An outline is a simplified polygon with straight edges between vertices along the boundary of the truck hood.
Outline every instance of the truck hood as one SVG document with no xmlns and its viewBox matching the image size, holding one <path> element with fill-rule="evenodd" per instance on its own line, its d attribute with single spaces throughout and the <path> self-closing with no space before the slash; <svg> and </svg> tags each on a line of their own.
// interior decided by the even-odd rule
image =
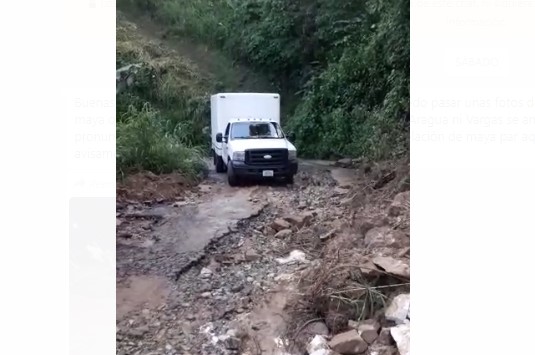
<svg viewBox="0 0 535 355">
<path fill-rule="evenodd" d="M 232 152 L 244 151 L 247 149 L 281 149 L 296 150 L 295 146 L 291 143 L 285 139 L 237 139 L 229 142 L 232 148 Z"/>
</svg>

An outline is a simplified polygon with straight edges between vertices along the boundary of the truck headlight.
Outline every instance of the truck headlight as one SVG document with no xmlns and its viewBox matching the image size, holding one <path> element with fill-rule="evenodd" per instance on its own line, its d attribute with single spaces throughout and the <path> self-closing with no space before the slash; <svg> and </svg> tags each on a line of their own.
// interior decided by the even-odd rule
<svg viewBox="0 0 535 355">
<path fill-rule="evenodd" d="M 233 161 L 244 161 L 245 159 L 245 152 L 234 152 L 232 158 Z"/>
<path fill-rule="evenodd" d="M 297 160 L 297 152 L 294 150 L 289 150 L 288 153 L 288 159 L 294 161 L 292 160 Z"/>
</svg>

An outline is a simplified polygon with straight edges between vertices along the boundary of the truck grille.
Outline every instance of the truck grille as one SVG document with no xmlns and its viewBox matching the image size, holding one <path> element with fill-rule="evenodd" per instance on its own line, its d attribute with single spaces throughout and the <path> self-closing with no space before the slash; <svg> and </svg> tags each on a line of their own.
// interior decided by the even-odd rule
<svg viewBox="0 0 535 355">
<path fill-rule="evenodd" d="M 261 166 L 266 165 L 279 165 L 287 163 L 288 159 L 288 149 L 252 149 L 245 151 L 245 163 L 251 165 Z M 270 159 L 265 157 L 270 156 Z"/>
</svg>

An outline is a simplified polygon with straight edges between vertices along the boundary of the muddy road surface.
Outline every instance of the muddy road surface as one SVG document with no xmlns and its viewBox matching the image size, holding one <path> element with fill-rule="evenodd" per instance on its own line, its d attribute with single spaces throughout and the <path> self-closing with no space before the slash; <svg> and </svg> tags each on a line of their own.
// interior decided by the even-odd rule
<svg viewBox="0 0 535 355">
<path fill-rule="evenodd" d="M 173 201 L 160 202 L 118 202 L 117 216 L 117 353 L 122 355 L 161 354 L 275 354 L 290 353 L 288 339 L 288 321 L 285 307 L 295 290 L 295 273 L 315 261 L 315 244 L 322 243 L 318 235 L 327 235 L 334 222 L 345 213 L 341 204 L 346 192 L 340 185 L 348 184 L 353 176 L 351 170 L 334 168 L 326 162 L 301 162 L 300 170 L 293 185 L 261 183 L 232 188 L 227 184 L 225 175 L 211 171 L 207 179 L 196 188 Z M 288 237 L 296 232 L 302 235 L 298 244 Z"/>
</svg>

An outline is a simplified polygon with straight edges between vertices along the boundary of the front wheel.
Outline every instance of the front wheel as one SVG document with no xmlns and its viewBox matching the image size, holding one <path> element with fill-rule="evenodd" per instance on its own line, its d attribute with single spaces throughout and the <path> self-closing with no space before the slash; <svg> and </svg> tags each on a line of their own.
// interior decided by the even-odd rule
<svg viewBox="0 0 535 355">
<path fill-rule="evenodd" d="M 289 184 L 294 184 L 294 175 L 292 174 L 288 175 L 286 177 L 286 182 Z"/>
<path fill-rule="evenodd" d="M 231 161 L 229 161 L 227 167 L 227 176 L 229 185 L 235 187 L 233 186 L 238 186 L 239 183 L 238 178 L 233 169 Z"/>
</svg>

